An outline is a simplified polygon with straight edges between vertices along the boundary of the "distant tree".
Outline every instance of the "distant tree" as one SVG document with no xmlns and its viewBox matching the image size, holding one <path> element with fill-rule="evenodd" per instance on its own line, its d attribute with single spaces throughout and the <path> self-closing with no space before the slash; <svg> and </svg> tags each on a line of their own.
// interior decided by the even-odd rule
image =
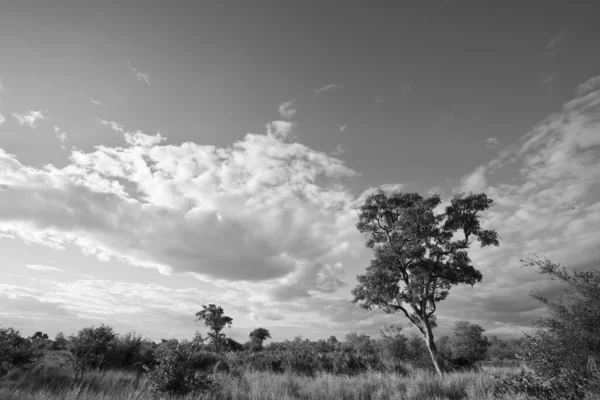
<svg viewBox="0 0 600 400">
<path fill-rule="evenodd" d="M 51 349 L 54 350 L 65 350 L 67 345 L 67 339 L 62 332 L 59 332 L 55 337 L 51 345 Z"/>
<path fill-rule="evenodd" d="M 105 358 L 111 349 L 117 336 L 111 327 L 106 325 L 102 325 L 98 327 L 89 327 L 81 329 L 76 335 L 71 335 L 66 346 L 69 353 L 67 360 L 73 369 L 75 377 L 75 382 L 79 383 L 83 380 L 84 372 L 89 369 L 102 368 L 105 362 Z"/>
<path fill-rule="evenodd" d="M 345 340 L 345 346 L 359 353 L 366 354 L 375 354 L 375 347 L 373 342 L 368 335 L 362 334 L 358 334 L 355 332 L 351 332 L 346 335 Z"/>
<path fill-rule="evenodd" d="M 451 355 L 454 360 L 459 362 L 464 366 L 471 366 L 484 359 L 488 348 L 490 344 L 485 336 L 481 334 L 485 331 L 481 326 L 465 321 L 457 321 L 454 326 L 453 335 L 449 341 L 449 347 Z"/>
<path fill-rule="evenodd" d="M 532 374 L 513 377 L 509 382 L 503 382 L 505 388 L 499 387 L 501 391 L 507 387 L 525 392 L 538 399 L 583 399 L 586 391 L 600 393 L 600 270 L 579 271 L 569 272 L 558 264 L 545 259 L 534 258 L 522 260 L 524 266 L 539 268 L 541 274 L 547 274 L 553 279 L 557 279 L 566 285 L 566 290 L 557 300 L 551 300 L 538 291 L 530 294 L 547 307 L 549 317 L 538 319 L 533 333 L 525 335 L 522 345 L 523 357 L 526 364 L 533 370 Z"/>
<path fill-rule="evenodd" d="M 433 364 L 438 374 L 442 374 L 438 359 L 433 332 L 436 322 L 435 316 L 436 304 L 447 297 L 452 286 L 463 283 L 472 285 L 481 281 L 482 275 L 472 264 L 467 252 L 473 237 L 477 238 L 482 247 L 499 244 L 497 232 L 490 230 L 483 230 L 480 225 L 481 214 L 494 204 L 485 194 L 456 194 L 443 213 L 435 213 L 441 202 L 439 194 L 424 198 L 417 193 L 395 193 L 388 195 L 381 190 L 368 197 L 360 208 L 357 230 L 367 235 L 366 246 L 374 250 L 374 256 L 365 274 L 357 276 L 358 284 L 352 291 L 353 301 L 366 309 L 379 308 L 388 313 L 402 312 L 412 325 L 418 330 L 426 344 Z M 455 234 L 462 230 L 463 238 L 458 240 Z"/>
<path fill-rule="evenodd" d="M 19 331 L 9 327 L 7 328 L 0 327 L 0 377 L 13 367 L 18 367 L 27 368 L 33 365 L 37 361 L 41 354 L 37 351 L 34 348 L 31 341 L 21 336 Z"/>
<path fill-rule="evenodd" d="M 271 338 L 270 333 L 267 329 L 261 327 L 254 330 L 248 335 L 251 339 L 251 340 L 254 345 L 253 349 L 256 350 L 262 350 L 264 341 Z"/>
<path fill-rule="evenodd" d="M 390 359 L 394 361 L 406 359 L 408 358 L 408 339 L 402 332 L 402 327 L 398 325 L 390 324 L 380 329 L 382 353 L 384 360 Z"/>
<path fill-rule="evenodd" d="M 244 346 L 240 343 L 233 339 L 229 337 L 226 337 L 223 346 L 223 350 L 226 352 L 235 352 L 244 350 Z"/>
<path fill-rule="evenodd" d="M 213 304 L 209 304 L 208 306 L 204 305 L 202 310 L 196 313 L 196 321 L 204 321 L 205 324 L 209 329 L 208 337 L 215 349 L 215 352 L 220 353 L 223 349 L 226 339 L 226 335 L 221 332 L 225 326 L 231 326 L 233 320 L 230 316 L 225 316 L 222 308 Z"/>
<path fill-rule="evenodd" d="M 31 338 L 32 340 L 39 339 L 44 339 L 44 340 L 49 338 L 47 334 L 40 332 L 42 331 L 38 331 L 34 333 Z"/>
</svg>

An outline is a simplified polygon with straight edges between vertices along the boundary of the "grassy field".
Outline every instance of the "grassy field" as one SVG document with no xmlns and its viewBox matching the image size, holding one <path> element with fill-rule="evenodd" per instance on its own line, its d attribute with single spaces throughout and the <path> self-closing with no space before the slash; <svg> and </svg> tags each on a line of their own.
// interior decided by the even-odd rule
<svg viewBox="0 0 600 400">
<path fill-rule="evenodd" d="M 73 387 L 70 372 L 61 368 L 45 365 L 41 365 L 32 370 L 25 372 L 16 370 L 4 377 L 0 385 L 0 400 L 68 400 L 75 399 L 104 400 L 159 399 L 250 399 L 254 400 L 319 399 L 417 399 L 421 400 L 494 399 L 486 393 L 493 380 L 492 375 L 503 375 L 516 371 L 510 368 L 498 368 L 484 367 L 480 371 L 448 374 L 442 379 L 423 371 L 416 371 L 408 376 L 383 373 L 367 373 L 352 377 L 324 374 L 313 377 L 304 377 L 292 374 L 277 374 L 262 372 L 248 372 L 236 377 L 225 374 L 217 375 L 218 387 L 211 395 L 176 397 L 153 395 L 144 375 L 121 371 L 89 372 L 80 386 Z"/>
</svg>

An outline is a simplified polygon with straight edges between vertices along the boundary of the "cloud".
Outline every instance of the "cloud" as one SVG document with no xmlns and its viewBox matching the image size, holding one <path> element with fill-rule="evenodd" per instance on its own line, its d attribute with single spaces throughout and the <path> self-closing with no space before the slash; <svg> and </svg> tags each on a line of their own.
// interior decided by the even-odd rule
<svg viewBox="0 0 600 400">
<path fill-rule="evenodd" d="M 499 139 L 494 137 L 490 137 L 485 140 L 485 146 L 492 149 L 496 147 L 499 143 L 500 141 Z"/>
<path fill-rule="evenodd" d="M 600 79 L 596 76 L 579 87 L 577 97 L 563 105 L 562 109 L 541 122 L 506 151 L 500 152 L 497 157 L 464 177 L 461 182 L 461 190 L 485 191 L 496 203 L 486 216 L 485 227 L 494 227 L 502 238 L 499 248 L 487 249 L 471 248 L 470 253 L 476 265 L 481 267 L 484 279 L 477 292 L 486 295 L 475 303 L 470 288 L 461 288 L 448 299 L 448 309 L 467 309 L 469 303 L 474 305 L 468 311 L 481 320 L 495 320 L 503 324 L 502 329 L 512 324 L 513 328 L 527 325 L 535 316 L 535 304 L 529 304 L 530 309 L 513 312 L 503 310 L 502 298 L 508 297 L 526 302 L 531 289 L 549 290 L 553 282 L 540 277 L 537 270 L 520 268 L 520 259 L 539 255 L 573 268 L 597 268 L 600 261 L 600 238 L 597 234 L 597 227 L 600 221 L 600 118 Z M 515 180 L 506 181 L 512 170 L 516 172 Z"/>
<path fill-rule="evenodd" d="M 148 135 L 138 130 L 134 132 L 128 132 L 124 133 L 124 137 L 126 142 L 132 146 L 151 147 L 159 144 L 167 140 L 159 133 L 152 135 Z"/>
<path fill-rule="evenodd" d="M 17 121 L 21 125 L 25 125 L 31 128 L 37 127 L 37 122 L 40 120 L 47 119 L 47 117 L 43 115 L 42 111 L 30 111 L 29 113 L 25 114 L 12 113 L 12 115 Z"/>
<path fill-rule="evenodd" d="M 95 120 L 98 124 L 106 126 L 108 126 L 114 131 L 118 133 L 124 133 L 124 125 L 117 122 L 111 121 L 103 120 L 97 117 L 96 116 Z"/>
<path fill-rule="evenodd" d="M 90 100 L 93 104 L 98 106 L 102 105 L 102 102 L 96 99 L 92 98 L 90 98 Z"/>
<path fill-rule="evenodd" d="M 0 125 L 2 125 L 6 120 L 6 119 L 2 113 L 0 113 Z"/>
<path fill-rule="evenodd" d="M 340 156 L 346 153 L 347 153 L 347 149 L 344 149 L 341 144 L 336 145 L 336 149 L 330 153 L 333 156 Z"/>
<path fill-rule="evenodd" d="M 264 292 L 277 296 L 277 287 L 294 285 L 298 296 L 329 292 L 342 283 L 339 273 L 343 262 L 356 252 L 352 244 L 361 240 L 354 227 L 355 212 L 350 206 L 354 197 L 341 183 L 343 179 L 358 175 L 339 160 L 286 139 L 292 126 L 287 121 L 277 121 L 269 125 L 267 134 L 249 134 L 242 140 L 224 148 L 187 143 L 177 146 L 160 144 L 164 138 L 140 133 L 125 134 L 129 146 L 124 148 L 99 146 L 92 152 L 72 151 L 69 165 L 61 169 L 51 166 L 39 169 L 23 165 L 13 156 L 0 151 L 0 183 L 3 187 L 0 199 L 0 232 L 19 237 L 26 241 L 60 249 L 69 244 L 81 248 L 84 253 L 106 260 L 111 259 L 136 266 L 154 268 L 164 273 L 193 273 L 200 279 L 261 283 Z"/>
<path fill-rule="evenodd" d="M 63 131 L 62 133 L 60 127 L 54 125 L 53 130 L 55 133 L 58 140 L 62 143 L 61 146 L 64 150 L 65 146 L 64 144 L 67 140 L 67 134 Z"/>
<path fill-rule="evenodd" d="M 26 268 L 37 271 L 45 271 L 62 272 L 62 269 L 59 268 L 42 265 L 34 264 L 36 265 L 28 264 L 30 265 L 26 265 Z"/>
<path fill-rule="evenodd" d="M 314 90 L 314 94 L 319 96 L 323 96 L 330 92 L 343 89 L 344 87 L 343 85 L 339 84 L 328 84 L 326 85 L 321 87 Z"/>
<path fill-rule="evenodd" d="M 137 80 L 145 83 L 150 84 L 148 75 L 145 73 L 143 73 L 138 70 L 128 61 L 129 68 L 134 74 Z"/>
<path fill-rule="evenodd" d="M 291 100 L 286 102 L 281 103 L 278 109 L 278 111 L 281 117 L 285 119 L 289 119 L 293 117 L 296 113 L 298 111 L 293 107 L 295 100 Z"/>
<path fill-rule="evenodd" d="M 347 125 L 342 125 L 340 128 L 340 132 L 344 132 L 347 128 Z"/>
<path fill-rule="evenodd" d="M 0 80 L 0 91 L 4 91 L 4 87 L 3 86 L 1 78 Z"/>
<path fill-rule="evenodd" d="M 544 55 L 551 58 L 555 58 L 559 54 L 562 47 L 563 46 L 567 36 L 567 31 L 563 30 L 555 36 L 553 37 L 546 43 L 543 54 Z"/>
<path fill-rule="evenodd" d="M 558 78 L 558 70 L 557 59 L 564 45 L 568 33 L 564 30 L 552 38 L 547 42 L 542 53 L 545 59 L 546 68 L 540 75 L 541 85 L 548 90 L 551 90 L 553 82 Z"/>
</svg>

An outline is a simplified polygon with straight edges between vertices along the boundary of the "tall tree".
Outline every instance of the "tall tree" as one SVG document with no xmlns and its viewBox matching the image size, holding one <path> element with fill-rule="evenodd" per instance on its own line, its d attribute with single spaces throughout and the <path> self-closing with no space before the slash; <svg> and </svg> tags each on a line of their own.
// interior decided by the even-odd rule
<svg viewBox="0 0 600 400">
<path fill-rule="evenodd" d="M 224 310 L 220 307 L 210 303 L 208 306 L 202 305 L 203 309 L 196 313 L 196 321 L 204 321 L 205 325 L 209 328 L 208 336 L 216 351 L 218 353 L 223 349 L 226 339 L 226 335 L 221 332 L 225 326 L 231 326 L 233 320 L 231 317 L 224 315 Z"/>
<path fill-rule="evenodd" d="M 366 246 L 373 249 L 374 256 L 364 275 L 357 276 L 358 284 L 352 291 L 353 301 L 366 309 L 377 307 L 388 313 L 402 312 L 412 325 L 419 331 L 427 346 L 434 366 L 438 374 L 442 374 L 434 340 L 433 329 L 436 325 L 436 304 L 447 297 L 452 286 L 463 283 L 472 285 L 481 281 L 482 275 L 472 264 L 467 252 L 473 238 L 477 239 L 482 247 L 499 244 L 499 235 L 493 230 L 483 230 L 480 225 L 481 214 L 494 204 L 485 194 L 456 194 L 444 211 L 439 213 L 435 210 L 441 203 L 440 195 L 435 195 L 425 198 L 417 193 L 405 193 L 399 192 L 388 195 L 381 190 L 370 195 L 360 208 L 358 230 L 367 236 Z M 463 234 L 462 238 L 455 237 L 460 230 Z"/>
</svg>

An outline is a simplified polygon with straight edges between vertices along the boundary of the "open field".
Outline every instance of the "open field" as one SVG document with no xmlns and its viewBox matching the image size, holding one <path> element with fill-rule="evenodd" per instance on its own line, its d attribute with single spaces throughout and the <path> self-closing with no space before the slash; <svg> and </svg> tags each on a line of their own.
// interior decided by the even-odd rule
<svg viewBox="0 0 600 400">
<path fill-rule="evenodd" d="M 50 367 L 39 367 L 31 371 L 22 373 L 15 372 L 4 378 L 0 386 L 0 398 L 4 400 L 59 400 L 82 399 L 98 400 L 167 399 L 250 399 L 254 400 L 317 399 L 449 399 L 495 399 L 486 393 L 493 380 L 493 375 L 503 375 L 515 372 L 515 368 L 498 368 L 484 367 L 479 372 L 451 373 L 440 379 L 433 374 L 418 370 L 407 377 L 395 374 L 370 372 L 351 377 L 322 374 L 312 377 L 305 377 L 292 374 L 278 374 L 263 372 L 247 372 L 238 377 L 222 374 L 217 376 L 218 388 L 211 394 L 196 396 L 158 396 L 151 393 L 147 379 L 143 375 L 121 371 L 93 372 L 87 374 L 80 386 L 73 388 L 68 370 Z"/>
</svg>

